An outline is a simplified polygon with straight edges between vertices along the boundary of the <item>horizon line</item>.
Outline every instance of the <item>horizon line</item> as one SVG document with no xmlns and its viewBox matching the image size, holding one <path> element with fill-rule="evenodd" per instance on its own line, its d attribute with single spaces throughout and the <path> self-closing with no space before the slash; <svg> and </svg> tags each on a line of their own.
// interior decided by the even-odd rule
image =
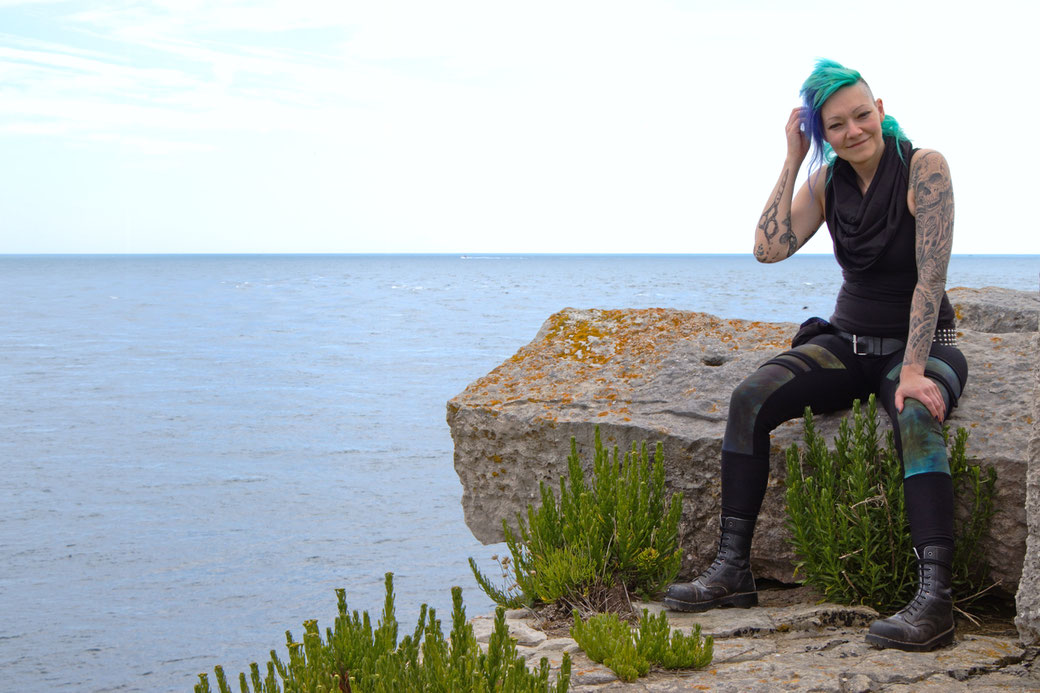
<svg viewBox="0 0 1040 693">
<path fill-rule="evenodd" d="M 286 251 L 220 252 L 46 252 L 0 253 L 0 258 L 33 257 L 265 257 L 391 257 L 395 256 L 481 258 L 538 256 L 553 257 L 707 257 L 753 257 L 752 253 L 735 253 L 631 252 L 545 252 L 541 251 L 523 252 L 454 252 L 448 251 L 426 252 L 419 251 L 331 252 Z M 952 253 L 951 257 L 1040 257 L 1040 253 Z M 790 257 L 834 257 L 832 252 L 820 253 L 803 253 Z"/>
</svg>

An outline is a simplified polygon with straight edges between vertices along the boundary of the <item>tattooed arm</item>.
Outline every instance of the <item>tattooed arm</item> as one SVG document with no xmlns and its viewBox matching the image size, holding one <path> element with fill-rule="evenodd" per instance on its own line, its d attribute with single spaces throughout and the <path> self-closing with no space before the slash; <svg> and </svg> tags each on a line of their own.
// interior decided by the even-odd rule
<svg viewBox="0 0 1040 693">
<path fill-rule="evenodd" d="M 945 404 L 938 386 L 923 374 L 937 322 L 940 305 L 944 294 L 947 269 L 952 247 L 954 204 L 951 180 L 947 162 L 941 154 L 933 150 L 919 150 L 911 161 L 908 200 L 911 213 L 916 217 L 916 256 L 918 279 L 912 299 L 908 337 L 895 402 L 897 410 L 902 411 L 904 400 L 909 397 L 921 401 L 940 422 L 946 417 Z"/>
<path fill-rule="evenodd" d="M 793 192 L 794 181 L 809 148 L 808 138 L 800 129 L 801 109 L 796 108 L 792 112 L 786 127 L 788 151 L 784 167 L 756 226 L 754 255 L 760 262 L 769 263 L 783 260 L 794 254 L 818 229 L 823 221 L 822 188 L 819 183 L 825 179 L 822 175 L 826 170 L 825 166 L 814 175 L 813 184 L 814 197 L 810 192 L 808 184 L 804 184 L 795 196 Z"/>
</svg>

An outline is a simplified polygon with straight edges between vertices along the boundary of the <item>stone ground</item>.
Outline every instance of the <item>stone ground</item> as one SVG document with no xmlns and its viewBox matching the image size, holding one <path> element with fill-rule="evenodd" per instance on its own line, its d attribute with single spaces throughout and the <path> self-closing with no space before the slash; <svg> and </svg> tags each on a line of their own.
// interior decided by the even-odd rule
<svg viewBox="0 0 1040 693">
<path fill-rule="evenodd" d="M 544 656 L 557 671 L 565 651 L 572 657 L 572 692 L 664 693 L 673 691 L 766 692 L 779 691 L 864 692 L 957 691 L 1040 691 L 1040 662 L 1035 648 L 1023 648 L 1010 617 L 991 617 L 979 626 L 959 618 L 955 644 L 930 653 L 911 653 L 873 648 L 864 642 L 865 630 L 878 614 L 868 607 L 850 607 L 805 600 L 807 593 L 801 590 L 760 590 L 760 606 L 749 609 L 720 609 L 698 614 L 667 613 L 671 625 L 688 633 L 695 623 L 714 638 L 714 661 L 706 669 L 674 671 L 652 669 L 650 675 L 630 683 L 620 682 L 609 668 L 588 659 L 567 634 L 563 624 L 543 622 L 529 611 L 517 610 L 506 613 L 511 632 L 518 641 L 518 649 L 534 666 Z M 478 641 L 486 642 L 492 629 L 493 615 L 472 619 Z M 664 608 L 657 603 L 633 604 L 657 612 Z"/>
</svg>

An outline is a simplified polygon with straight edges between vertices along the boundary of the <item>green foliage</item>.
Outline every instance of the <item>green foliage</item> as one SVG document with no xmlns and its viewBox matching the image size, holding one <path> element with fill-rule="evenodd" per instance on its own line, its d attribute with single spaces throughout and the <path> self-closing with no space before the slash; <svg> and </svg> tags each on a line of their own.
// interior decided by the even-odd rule
<svg viewBox="0 0 1040 693">
<path fill-rule="evenodd" d="M 647 609 L 644 609 L 637 635 L 637 650 L 651 662 L 667 669 L 697 669 L 706 667 L 713 659 L 713 639 L 710 635 L 702 638 L 700 624 L 695 624 L 689 636 L 678 630 L 671 631 L 666 615 L 663 611 L 655 617 L 650 615 Z"/>
<path fill-rule="evenodd" d="M 257 663 L 251 665 L 249 678 L 243 672 L 239 678 L 241 693 L 402 693 L 433 691 L 456 693 L 526 692 L 565 693 L 569 689 L 570 657 L 565 653 L 556 684 L 549 683 L 550 666 L 547 658 L 542 658 L 537 672 L 528 671 L 525 659 L 518 655 L 515 641 L 509 635 L 503 608 L 497 609 L 494 629 L 485 653 L 478 647 L 471 624 L 467 623 L 460 587 L 453 588 L 452 628 L 446 641 L 434 610 L 422 605 L 418 622 L 413 633 L 397 641 L 398 625 L 394 613 L 392 574 L 387 573 L 384 609 L 377 627 L 373 630 L 367 610 L 360 617 L 357 611 L 348 614 L 344 590 L 336 590 L 339 614 L 323 640 L 315 620 L 305 621 L 302 642 L 294 641 L 291 632 L 286 633 L 289 660 L 284 663 L 272 649 L 266 676 L 262 678 Z M 221 666 L 214 668 L 219 693 L 232 693 Z M 207 674 L 200 674 L 194 693 L 212 693 Z"/>
<path fill-rule="evenodd" d="M 956 499 L 967 504 L 967 512 L 962 514 L 956 525 L 956 538 L 953 571 L 953 590 L 960 606 L 968 604 L 980 595 L 989 581 L 989 567 L 983 556 L 983 536 L 987 531 L 994 512 L 995 489 L 997 474 L 993 467 L 987 467 L 984 472 L 978 464 L 969 465 L 966 453 L 966 443 L 969 435 L 967 429 L 959 428 L 950 445 L 948 426 L 943 429 L 950 451 L 949 461 Z"/>
<path fill-rule="evenodd" d="M 595 611 L 603 608 L 606 589 L 618 584 L 645 597 L 658 592 L 676 577 L 681 559 L 678 541 L 678 524 L 681 513 L 681 494 L 673 494 L 665 506 L 663 446 L 658 442 L 652 465 L 645 444 L 621 456 L 616 445 L 612 454 L 603 448 L 597 426 L 592 481 L 587 483 L 575 441 L 572 437 L 567 476 L 559 481 L 559 500 L 548 485 L 540 484 L 541 506 L 528 505 L 526 518 L 517 514 L 517 534 L 503 521 L 504 531 L 510 555 L 499 562 L 508 586 L 499 589 L 479 570 L 471 557 L 470 564 L 479 586 L 497 603 L 506 607 L 558 602 Z"/>
<path fill-rule="evenodd" d="M 879 444 L 876 399 L 871 395 L 864 413 L 858 400 L 853 405 L 851 421 L 847 416 L 840 423 L 834 451 L 829 451 L 823 437 L 816 432 L 811 411 L 806 408 L 804 428 L 804 453 L 794 444 L 787 452 L 786 494 L 788 522 L 797 559 L 796 572 L 802 572 L 805 582 L 822 591 L 826 599 L 840 603 L 869 605 L 882 612 L 902 606 L 914 593 L 917 571 L 908 529 L 902 485 L 902 469 L 890 432 L 883 447 Z M 966 501 L 973 512 L 958 524 L 954 560 L 954 590 L 962 606 L 977 594 L 988 577 L 982 556 L 981 539 L 992 515 L 996 473 L 989 467 L 984 474 L 978 465 L 968 465 L 965 452 L 968 432 L 960 428 L 951 445 L 946 429 L 950 467 L 958 502 Z"/>
<path fill-rule="evenodd" d="M 700 625 L 696 625 L 690 636 L 678 631 L 672 632 L 664 611 L 655 617 L 645 608 L 635 633 L 617 614 L 598 614 L 583 622 L 576 608 L 573 612 L 574 622 L 571 635 L 591 660 L 603 663 L 624 681 L 632 681 L 648 673 L 651 663 L 669 669 L 702 668 L 711 663 L 713 656 L 713 640 L 711 636 L 701 637 Z"/>
<path fill-rule="evenodd" d="M 614 613 L 605 613 L 593 615 L 587 622 L 583 622 L 577 609 L 573 610 L 574 620 L 571 635 L 591 660 L 602 663 L 613 671 L 624 681 L 632 681 L 649 673 L 650 661 L 638 651 L 629 626 Z"/>
</svg>

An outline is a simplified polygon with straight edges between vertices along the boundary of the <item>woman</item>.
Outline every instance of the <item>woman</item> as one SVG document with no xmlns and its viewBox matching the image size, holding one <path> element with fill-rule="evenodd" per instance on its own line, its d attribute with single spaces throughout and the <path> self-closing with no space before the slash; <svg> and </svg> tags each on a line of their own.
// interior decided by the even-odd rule
<svg viewBox="0 0 1040 693">
<path fill-rule="evenodd" d="M 754 254 L 760 262 L 777 262 L 792 256 L 826 221 L 844 278 L 830 322 L 815 317 L 803 324 L 790 349 L 766 363 L 742 383 L 732 394 L 722 454 L 722 512 L 719 551 L 712 565 L 692 582 L 671 585 L 663 602 L 674 610 L 699 611 L 720 606 L 752 606 L 758 601 L 748 559 L 754 526 L 766 486 L 769 464 L 769 434 L 779 423 L 802 415 L 805 405 L 820 413 L 845 408 L 875 392 L 893 422 L 896 445 L 903 464 L 906 507 L 919 568 L 918 593 L 898 614 L 872 623 L 866 639 L 877 646 L 924 652 L 953 641 L 951 570 L 953 550 L 953 487 L 940 425 L 955 405 L 967 378 L 967 363 L 955 345 L 954 314 L 944 290 L 952 239 L 953 197 L 947 162 L 936 150 L 915 150 L 858 73 L 829 60 L 820 60 L 801 89 L 804 106 L 793 110 L 787 124 L 787 158 L 756 228 Z M 812 143 L 816 146 L 806 183 L 794 194 L 793 183 Z"/>
</svg>

